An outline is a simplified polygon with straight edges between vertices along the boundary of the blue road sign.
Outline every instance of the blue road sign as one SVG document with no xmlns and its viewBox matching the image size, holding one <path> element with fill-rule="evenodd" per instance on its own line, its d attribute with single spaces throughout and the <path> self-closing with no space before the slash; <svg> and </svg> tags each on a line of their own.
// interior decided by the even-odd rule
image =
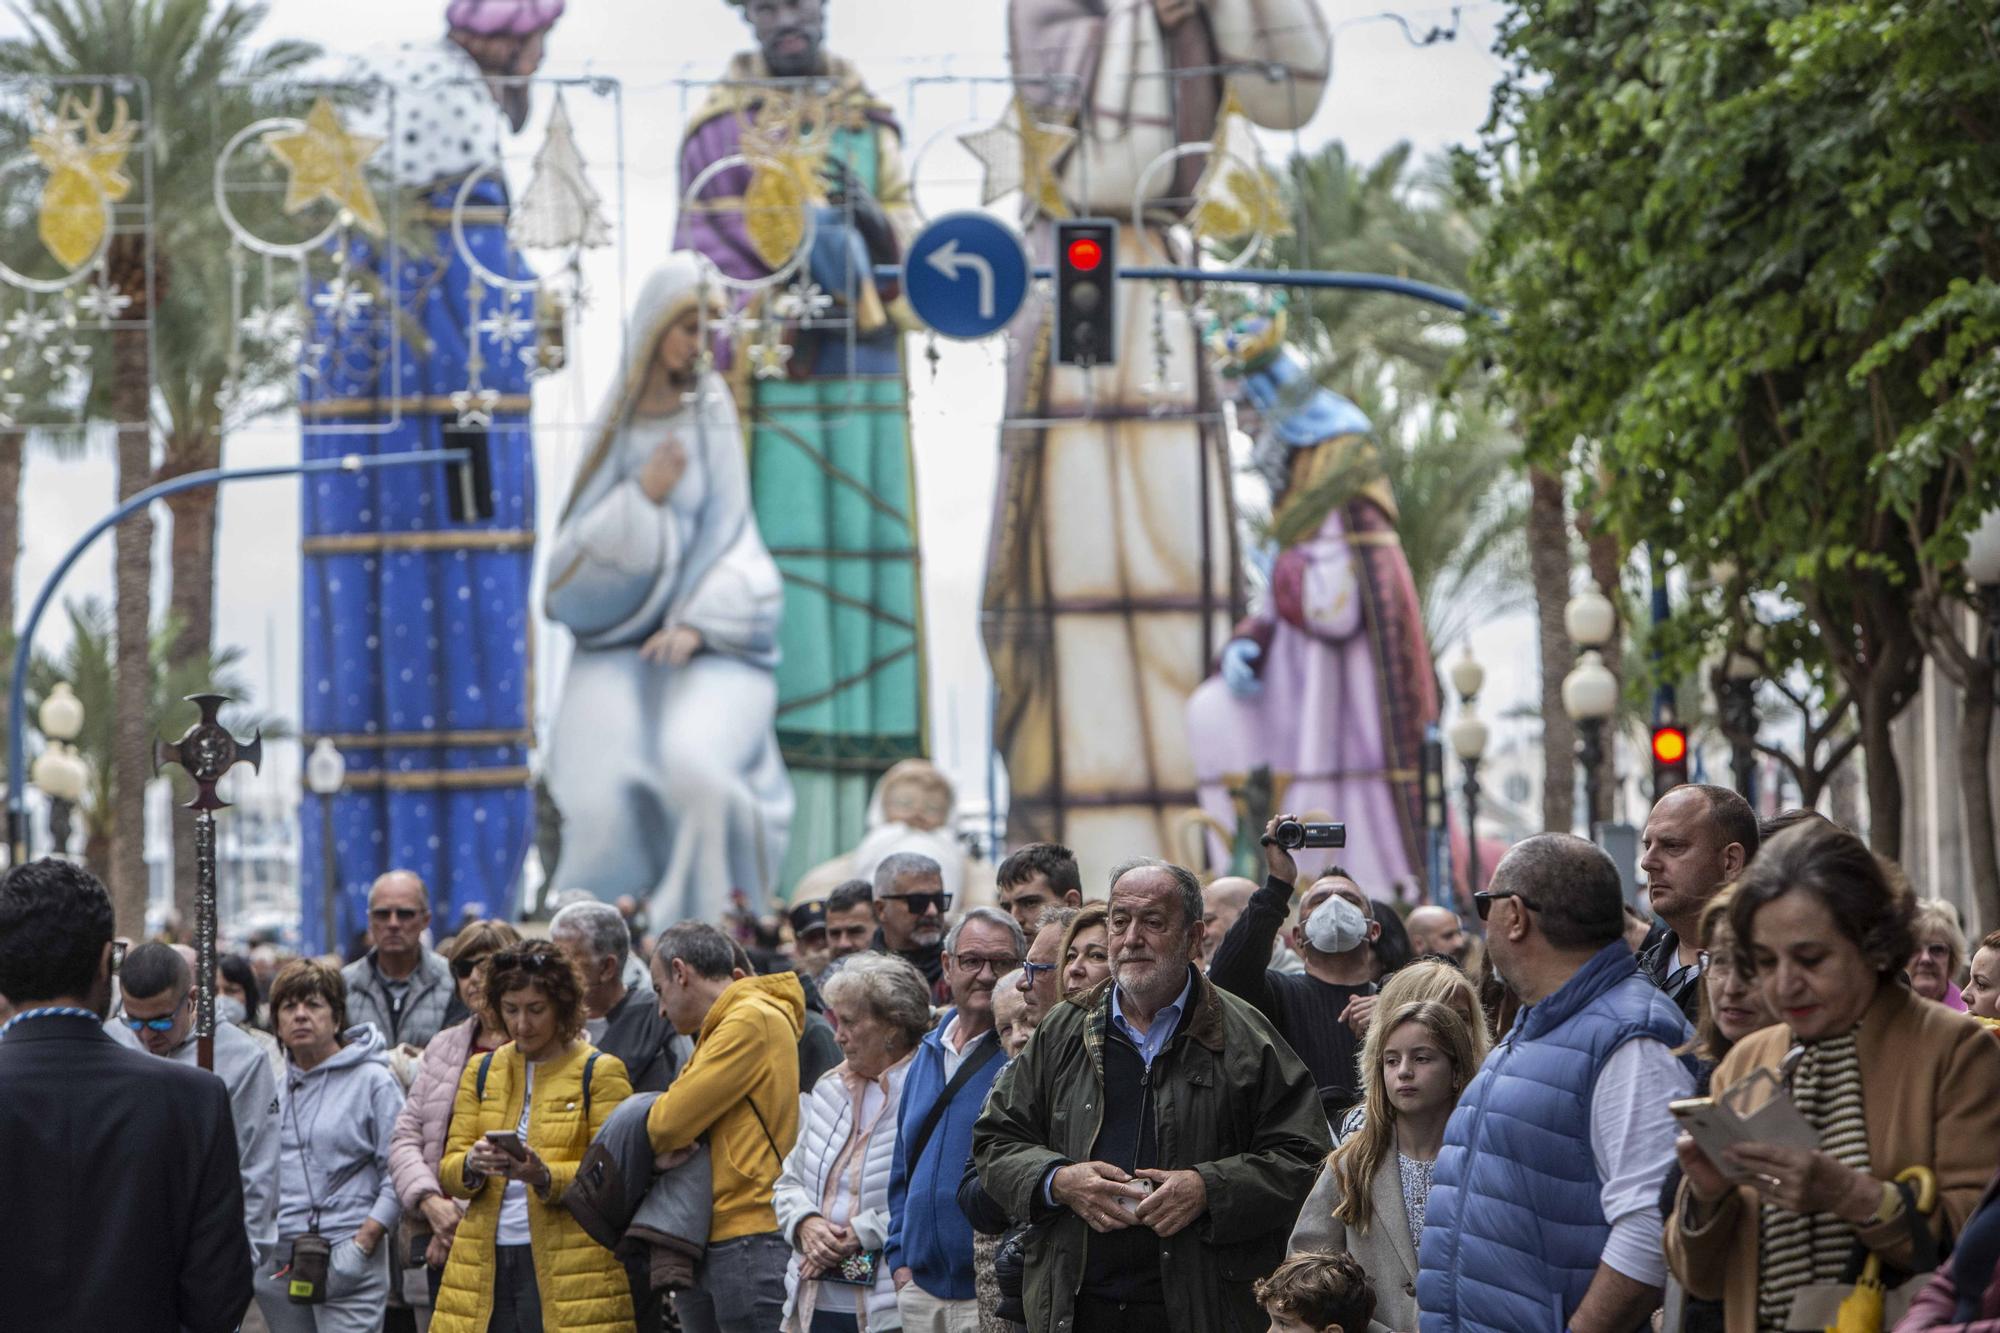
<svg viewBox="0 0 2000 1333">
<path fill-rule="evenodd" d="M 911 306 L 928 327 L 947 337 L 966 340 L 984 338 L 1005 329 L 1023 306 L 1029 289 L 1031 268 L 1022 238 L 1013 229 L 981 212 L 959 212 L 935 219 L 916 239 L 905 258 L 903 284 Z"/>
</svg>

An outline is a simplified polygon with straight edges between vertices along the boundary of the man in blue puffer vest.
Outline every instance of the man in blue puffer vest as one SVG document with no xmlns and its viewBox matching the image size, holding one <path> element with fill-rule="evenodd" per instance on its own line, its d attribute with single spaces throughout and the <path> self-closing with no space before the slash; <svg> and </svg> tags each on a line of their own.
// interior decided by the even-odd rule
<svg viewBox="0 0 2000 1333">
<path fill-rule="evenodd" d="M 1642 974 L 1624 937 L 1620 872 L 1601 848 L 1568 834 L 1543 834 L 1520 843 L 1495 868 L 1489 891 L 1474 895 L 1494 966 L 1526 1007 L 1463 1095 L 1447 1127 L 1426 1209 L 1417 1293 L 1424 1333 L 1634 1333 L 1657 1307 L 1666 1275 L 1658 1200 L 1677 1134 L 1667 1105 L 1692 1091 L 1690 1070 L 1672 1052 L 1689 1034 L 1684 1016 Z"/>
</svg>

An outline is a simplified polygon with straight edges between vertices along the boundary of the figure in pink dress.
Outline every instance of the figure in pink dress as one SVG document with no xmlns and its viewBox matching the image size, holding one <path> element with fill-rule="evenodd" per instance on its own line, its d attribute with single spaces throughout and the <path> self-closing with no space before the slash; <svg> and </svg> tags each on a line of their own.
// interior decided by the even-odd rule
<svg viewBox="0 0 2000 1333">
<path fill-rule="evenodd" d="M 1422 863 L 1421 749 L 1425 727 L 1439 715 L 1436 679 L 1410 571 L 1397 535 L 1397 508 L 1370 441 L 1373 426 L 1355 404 L 1313 383 L 1300 356 L 1284 343 L 1281 313 L 1226 334 L 1222 360 L 1262 422 L 1255 463 L 1271 484 L 1275 555 L 1262 604 L 1238 625 L 1213 674 L 1192 697 L 1187 714 L 1202 809 L 1216 827 L 1233 832 L 1243 814 L 1232 794 L 1258 767 L 1270 769 L 1273 807 L 1348 824 L 1347 846 L 1333 856 L 1368 892 L 1380 898 L 1418 897 Z"/>
</svg>

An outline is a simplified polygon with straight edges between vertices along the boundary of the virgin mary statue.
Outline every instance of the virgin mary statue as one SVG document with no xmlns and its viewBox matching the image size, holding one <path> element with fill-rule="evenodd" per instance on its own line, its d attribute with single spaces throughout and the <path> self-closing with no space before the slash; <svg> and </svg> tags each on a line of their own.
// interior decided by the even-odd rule
<svg viewBox="0 0 2000 1333">
<path fill-rule="evenodd" d="M 739 424 L 731 396 L 718 376 L 700 368 L 705 259 L 680 251 L 647 282 L 633 316 L 629 358 L 596 426 L 553 545 L 546 599 L 548 614 L 573 632 L 577 644 L 548 746 L 547 782 L 564 822 L 554 891 L 581 888 L 607 901 L 627 893 L 649 901 L 652 921 L 720 920 L 738 889 L 756 906 L 771 892 L 784 854 L 794 801 L 774 732 L 782 582 L 752 516 Z"/>
</svg>

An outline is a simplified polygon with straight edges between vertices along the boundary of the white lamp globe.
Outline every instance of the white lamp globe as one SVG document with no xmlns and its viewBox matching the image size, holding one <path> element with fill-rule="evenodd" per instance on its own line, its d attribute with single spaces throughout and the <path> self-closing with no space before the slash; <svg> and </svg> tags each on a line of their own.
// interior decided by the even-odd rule
<svg viewBox="0 0 2000 1333">
<path fill-rule="evenodd" d="M 315 744 L 306 761 L 306 780 L 308 788 L 318 796 L 329 797 L 339 792 L 344 785 L 346 765 L 342 755 L 329 739 L 321 738 Z"/>
<path fill-rule="evenodd" d="M 1572 642 L 1585 649 L 1600 649 L 1610 642 L 1616 628 L 1616 611 L 1611 601 L 1599 591 L 1590 589 L 1570 599 L 1565 608 L 1565 628 Z"/>
<path fill-rule="evenodd" d="M 37 716 L 40 731 L 51 741 L 72 742 L 81 732 L 85 715 L 83 706 L 67 682 L 58 682 L 41 704 Z"/>
<path fill-rule="evenodd" d="M 1575 668 L 1565 678 L 1561 689 L 1565 712 L 1575 721 L 1604 721 L 1615 715 L 1619 693 L 1617 679 L 1604 664 L 1600 655 L 1594 650 L 1586 650 Z"/>
</svg>

